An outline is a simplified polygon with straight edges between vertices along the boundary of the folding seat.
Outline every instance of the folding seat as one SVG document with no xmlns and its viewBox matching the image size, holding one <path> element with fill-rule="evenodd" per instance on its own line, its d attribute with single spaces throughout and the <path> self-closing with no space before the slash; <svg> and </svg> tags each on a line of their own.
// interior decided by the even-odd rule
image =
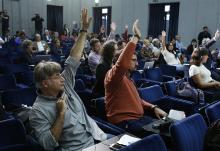
<svg viewBox="0 0 220 151">
<path fill-rule="evenodd" d="M 21 88 L 20 89 L 24 88 L 28 88 L 28 86 L 20 84 L 17 84 L 15 79 L 14 75 L 0 75 L 0 91 L 2 91 L 12 89 L 17 89 Z"/>
<path fill-rule="evenodd" d="M 207 126 L 203 118 L 200 114 L 196 113 L 196 114 L 190 116 L 180 121 L 176 121 L 175 123 L 171 125 L 170 130 L 170 132 L 174 142 L 174 145 L 175 151 L 203 151 L 204 142 L 205 136 L 207 130 Z"/>
<path fill-rule="evenodd" d="M 25 64 L 8 64 L 4 66 L 4 73 L 7 74 L 16 74 L 24 72 L 30 71 L 30 69 L 29 65 Z"/>
<path fill-rule="evenodd" d="M 83 102 L 88 112 L 90 112 L 90 108 L 91 104 L 90 104 L 91 102 L 89 101 L 93 98 L 92 91 L 92 90 L 86 88 L 85 84 L 84 84 L 83 80 L 79 79 L 76 79 L 75 82 L 75 86 L 74 88 L 76 92 L 79 96 Z"/>
<path fill-rule="evenodd" d="M 37 95 L 36 93 L 36 89 L 34 88 L 24 88 L 26 89 L 21 89 L 7 90 L 2 93 L 2 102 L 5 107 L 6 110 L 9 111 L 16 109 L 18 109 L 22 107 L 22 105 L 32 106 L 35 100 Z"/>
<path fill-rule="evenodd" d="M 24 126 L 21 121 L 11 118 L 13 119 L 9 119 L 1 121 L 0 122 L 0 134 L 1 132 L 0 139 L 0 151 L 29 151 L 34 149 L 34 142 L 35 142 L 31 137 L 27 137 L 26 132 Z"/>
<path fill-rule="evenodd" d="M 219 119 L 220 119 L 220 102 L 219 101 L 215 103 L 214 103 L 206 108 L 205 111 L 206 115 L 208 119 L 209 123 L 210 124 L 215 121 Z"/>
<path fill-rule="evenodd" d="M 19 73 L 21 74 L 17 75 L 17 83 L 25 84 L 26 85 L 30 87 L 34 86 L 34 75 L 33 71 L 26 71 L 28 72 Z"/>
<path fill-rule="evenodd" d="M 142 88 L 138 88 L 138 90 L 139 94 L 142 99 L 147 101 L 153 104 L 155 104 L 159 106 L 162 109 L 168 113 L 170 109 L 174 109 L 183 111 L 187 114 L 185 115 L 190 115 L 194 113 L 195 111 L 194 107 L 194 103 L 190 101 L 185 100 L 173 97 L 165 96 L 160 86 L 156 85 L 153 85 L 153 86 Z"/>
</svg>

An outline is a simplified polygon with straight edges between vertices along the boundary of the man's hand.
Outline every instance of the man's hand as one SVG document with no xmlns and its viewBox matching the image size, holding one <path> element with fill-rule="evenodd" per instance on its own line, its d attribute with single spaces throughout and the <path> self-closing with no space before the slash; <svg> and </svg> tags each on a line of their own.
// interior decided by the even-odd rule
<svg viewBox="0 0 220 151">
<path fill-rule="evenodd" d="M 154 107 L 154 112 L 157 118 L 159 119 L 163 117 L 167 116 L 167 113 L 165 112 L 161 109 L 157 107 L 155 109 Z"/>
<path fill-rule="evenodd" d="M 217 40 L 220 38 L 220 32 L 217 28 L 217 30 L 215 34 L 214 39 Z"/>
<path fill-rule="evenodd" d="M 88 10 L 87 9 L 83 9 L 81 13 L 81 24 L 82 30 L 88 30 L 89 26 L 91 22 L 92 18 L 88 16 Z"/>
<path fill-rule="evenodd" d="M 112 22 L 111 25 L 111 32 L 115 32 L 117 26 L 115 22 Z"/>
<path fill-rule="evenodd" d="M 132 30 L 134 35 L 136 35 L 140 38 L 141 37 L 141 33 L 139 27 L 138 26 L 139 20 L 138 19 L 134 22 Z"/>
<path fill-rule="evenodd" d="M 128 25 L 126 23 L 125 28 L 125 30 L 128 30 Z"/>
<path fill-rule="evenodd" d="M 162 31 L 162 37 L 166 37 L 166 32 L 164 31 Z"/>
<path fill-rule="evenodd" d="M 67 108 L 66 101 L 67 97 L 66 94 L 63 94 L 58 100 L 56 103 L 57 113 L 58 115 L 63 114 L 65 113 Z"/>
</svg>

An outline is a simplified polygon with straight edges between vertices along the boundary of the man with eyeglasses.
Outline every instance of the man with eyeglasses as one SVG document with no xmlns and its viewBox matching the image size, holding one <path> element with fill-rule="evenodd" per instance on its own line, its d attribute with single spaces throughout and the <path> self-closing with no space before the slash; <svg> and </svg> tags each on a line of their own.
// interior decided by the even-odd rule
<svg viewBox="0 0 220 151">
<path fill-rule="evenodd" d="M 146 131 L 142 127 L 152 122 L 152 118 L 144 115 L 144 110 L 154 113 L 156 117 L 160 118 L 166 116 L 167 114 L 157 106 L 147 102 L 141 99 L 135 86 L 133 82 L 130 77 L 132 72 L 135 71 L 138 65 L 137 56 L 135 52 L 135 48 L 137 43 L 141 36 L 140 30 L 137 25 L 138 24 L 138 20 L 133 23 L 133 31 L 134 35 L 123 50 L 115 55 L 115 57 L 113 60 L 115 63 L 110 70 L 106 73 L 105 80 L 105 107 L 108 121 L 122 128 L 131 133 L 140 137 L 143 137 L 147 135 Z"/>
<path fill-rule="evenodd" d="M 70 52 L 70 55 L 67 59 L 65 63 L 65 68 L 61 74 L 61 67 L 58 63 L 54 62 L 41 62 L 35 67 L 34 71 L 34 75 L 36 86 L 38 89 L 38 95 L 32 109 L 29 117 L 30 121 L 30 125 L 33 130 L 33 134 L 40 144 L 46 150 L 58 150 L 65 151 L 69 150 L 73 151 L 79 151 L 90 146 L 94 144 L 94 140 L 104 141 L 107 137 L 106 134 L 96 125 L 95 121 L 88 116 L 85 108 L 81 100 L 74 90 L 75 81 L 75 77 L 76 71 L 80 64 L 80 60 L 85 43 L 87 30 L 92 19 L 87 15 L 87 9 L 83 9 L 81 15 L 82 29 L 80 32 L 78 39 L 73 47 Z"/>
</svg>

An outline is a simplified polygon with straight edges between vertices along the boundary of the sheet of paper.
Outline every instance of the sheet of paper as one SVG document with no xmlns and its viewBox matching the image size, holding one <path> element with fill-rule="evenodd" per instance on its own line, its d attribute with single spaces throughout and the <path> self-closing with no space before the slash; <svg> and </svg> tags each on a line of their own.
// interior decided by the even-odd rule
<svg viewBox="0 0 220 151">
<path fill-rule="evenodd" d="M 133 137 L 126 134 L 124 135 L 123 135 L 117 143 L 123 145 L 127 146 L 137 141 L 142 140 L 139 138 Z"/>
<path fill-rule="evenodd" d="M 175 120 L 181 120 L 185 118 L 186 116 L 185 117 L 185 112 L 171 109 L 169 112 L 168 117 Z"/>
</svg>

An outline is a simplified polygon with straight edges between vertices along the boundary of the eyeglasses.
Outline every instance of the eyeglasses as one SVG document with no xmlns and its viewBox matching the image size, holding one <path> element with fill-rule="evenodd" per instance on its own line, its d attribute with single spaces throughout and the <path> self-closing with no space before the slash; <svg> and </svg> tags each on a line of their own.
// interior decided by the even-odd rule
<svg viewBox="0 0 220 151">
<path fill-rule="evenodd" d="M 54 75 L 53 75 L 46 80 L 60 79 L 62 76 L 60 73 L 58 73 Z"/>
</svg>

